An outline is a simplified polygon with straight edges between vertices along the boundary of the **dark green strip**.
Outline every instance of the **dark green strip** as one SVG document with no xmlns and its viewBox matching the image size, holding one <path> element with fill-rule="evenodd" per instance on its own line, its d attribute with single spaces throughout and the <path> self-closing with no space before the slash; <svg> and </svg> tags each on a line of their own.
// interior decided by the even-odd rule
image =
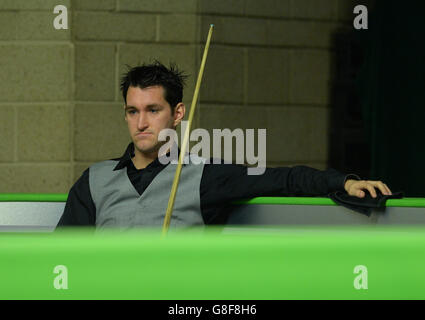
<svg viewBox="0 0 425 320">
<path fill-rule="evenodd" d="M 332 206 L 336 205 L 331 199 L 327 198 L 292 197 L 259 197 L 248 200 L 238 201 L 234 202 L 234 204 L 252 204 L 285 205 L 323 205 Z M 425 207 L 425 198 L 406 198 L 402 199 L 391 199 L 386 202 L 386 207 Z"/>
<path fill-rule="evenodd" d="M 0 202 L 66 202 L 67 198 L 67 194 L 34 194 L 18 193 L 16 194 L 0 194 Z"/>
<path fill-rule="evenodd" d="M 402 199 L 391 199 L 387 201 L 386 206 L 391 207 L 424 207 L 425 209 L 425 198 L 406 198 Z"/>
<path fill-rule="evenodd" d="M 280 205 L 312 205 L 333 206 L 337 205 L 330 199 L 317 197 L 316 198 L 308 197 L 259 197 L 248 200 L 235 201 L 234 203 L 239 205 L 243 204 Z M 66 202 L 67 198 L 67 194 L 32 194 L 19 193 L 15 194 L 0 194 L 0 202 L 13 202 L 11 201 L 20 202 Z M 405 198 L 403 199 L 391 199 L 387 201 L 386 206 L 389 207 L 425 207 L 425 198 Z"/>
</svg>

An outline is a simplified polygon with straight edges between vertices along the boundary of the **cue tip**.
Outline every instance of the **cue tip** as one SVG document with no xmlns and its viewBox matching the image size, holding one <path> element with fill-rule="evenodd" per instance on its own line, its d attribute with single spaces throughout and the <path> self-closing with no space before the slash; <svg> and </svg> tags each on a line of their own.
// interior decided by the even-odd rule
<svg viewBox="0 0 425 320">
<path fill-rule="evenodd" d="M 210 27 L 214 27 L 214 24 L 210 24 Z"/>
</svg>

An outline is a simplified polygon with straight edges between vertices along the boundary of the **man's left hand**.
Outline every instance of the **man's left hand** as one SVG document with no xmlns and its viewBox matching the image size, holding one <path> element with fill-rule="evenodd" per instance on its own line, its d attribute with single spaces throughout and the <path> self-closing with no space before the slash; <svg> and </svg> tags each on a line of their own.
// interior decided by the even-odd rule
<svg viewBox="0 0 425 320">
<path fill-rule="evenodd" d="M 348 194 L 352 196 L 355 196 L 359 198 L 364 198 L 366 194 L 365 190 L 369 191 L 369 192 L 373 198 L 377 198 L 377 194 L 375 188 L 379 189 L 383 195 L 391 195 L 392 193 L 388 186 L 381 181 L 377 181 L 353 180 L 349 179 L 351 180 L 347 180 L 344 187 Z"/>
</svg>

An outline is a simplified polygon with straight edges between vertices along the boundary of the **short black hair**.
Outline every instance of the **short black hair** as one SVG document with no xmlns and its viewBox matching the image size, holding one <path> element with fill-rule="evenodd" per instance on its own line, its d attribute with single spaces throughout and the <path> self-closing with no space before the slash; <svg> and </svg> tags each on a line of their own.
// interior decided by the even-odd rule
<svg viewBox="0 0 425 320">
<path fill-rule="evenodd" d="M 187 76 L 184 72 L 180 71 L 174 63 L 170 63 L 170 67 L 168 68 L 158 61 L 156 59 L 153 63 L 131 68 L 127 66 L 130 69 L 122 76 L 121 83 L 121 90 L 125 103 L 127 103 L 126 98 L 129 87 L 138 87 L 142 89 L 153 86 L 162 86 L 164 89 L 164 98 L 170 105 L 173 110 L 183 99 L 183 90 Z"/>
</svg>

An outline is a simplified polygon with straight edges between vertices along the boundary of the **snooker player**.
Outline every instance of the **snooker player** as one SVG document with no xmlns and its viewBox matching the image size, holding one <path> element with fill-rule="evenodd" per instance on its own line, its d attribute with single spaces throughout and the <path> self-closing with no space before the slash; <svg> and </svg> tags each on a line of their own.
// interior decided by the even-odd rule
<svg viewBox="0 0 425 320">
<path fill-rule="evenodd" d="M 158 151 L 166 143 L 158 138 L 162 129 L 175 129 L 184 117 L 186 111 L 183 102 L 183 89 L 185 77 L 175 66 L 168 68 L 158 62 L 137 67 L 130 70 L 122 77 L 121 86 L 124 102 L 125 119 L 132 142 L 127 147 L 123 155 L 119 158 L 93 164 L 87 169 L 71 188 L 59 226 L 95 226 L 99 228 L 114 227 L 127 228 L 147 226 L 162 226 L 176 169 L 174 164 L 164 164 Z M 183 165 L 172 217 L 170 227 L 223 223 L 222 209 L 235 200 L 264 196 L 323 196 L 335 191 L 345 191 L 350 195 L 363 199 L 368 192 L 374 199 L 377 195 L 376 187 L 383 195 L 391 195 L 390 189 L 381 181 L 363 181 L 355 175 L 345 175 L 333 169 L 323 171 L 304 166 L 269 168 L 261 175 L 247 175 L 247 168 L 243 165 L 205 162 L 199 164 L 189 163 Z"/>
</svg>

